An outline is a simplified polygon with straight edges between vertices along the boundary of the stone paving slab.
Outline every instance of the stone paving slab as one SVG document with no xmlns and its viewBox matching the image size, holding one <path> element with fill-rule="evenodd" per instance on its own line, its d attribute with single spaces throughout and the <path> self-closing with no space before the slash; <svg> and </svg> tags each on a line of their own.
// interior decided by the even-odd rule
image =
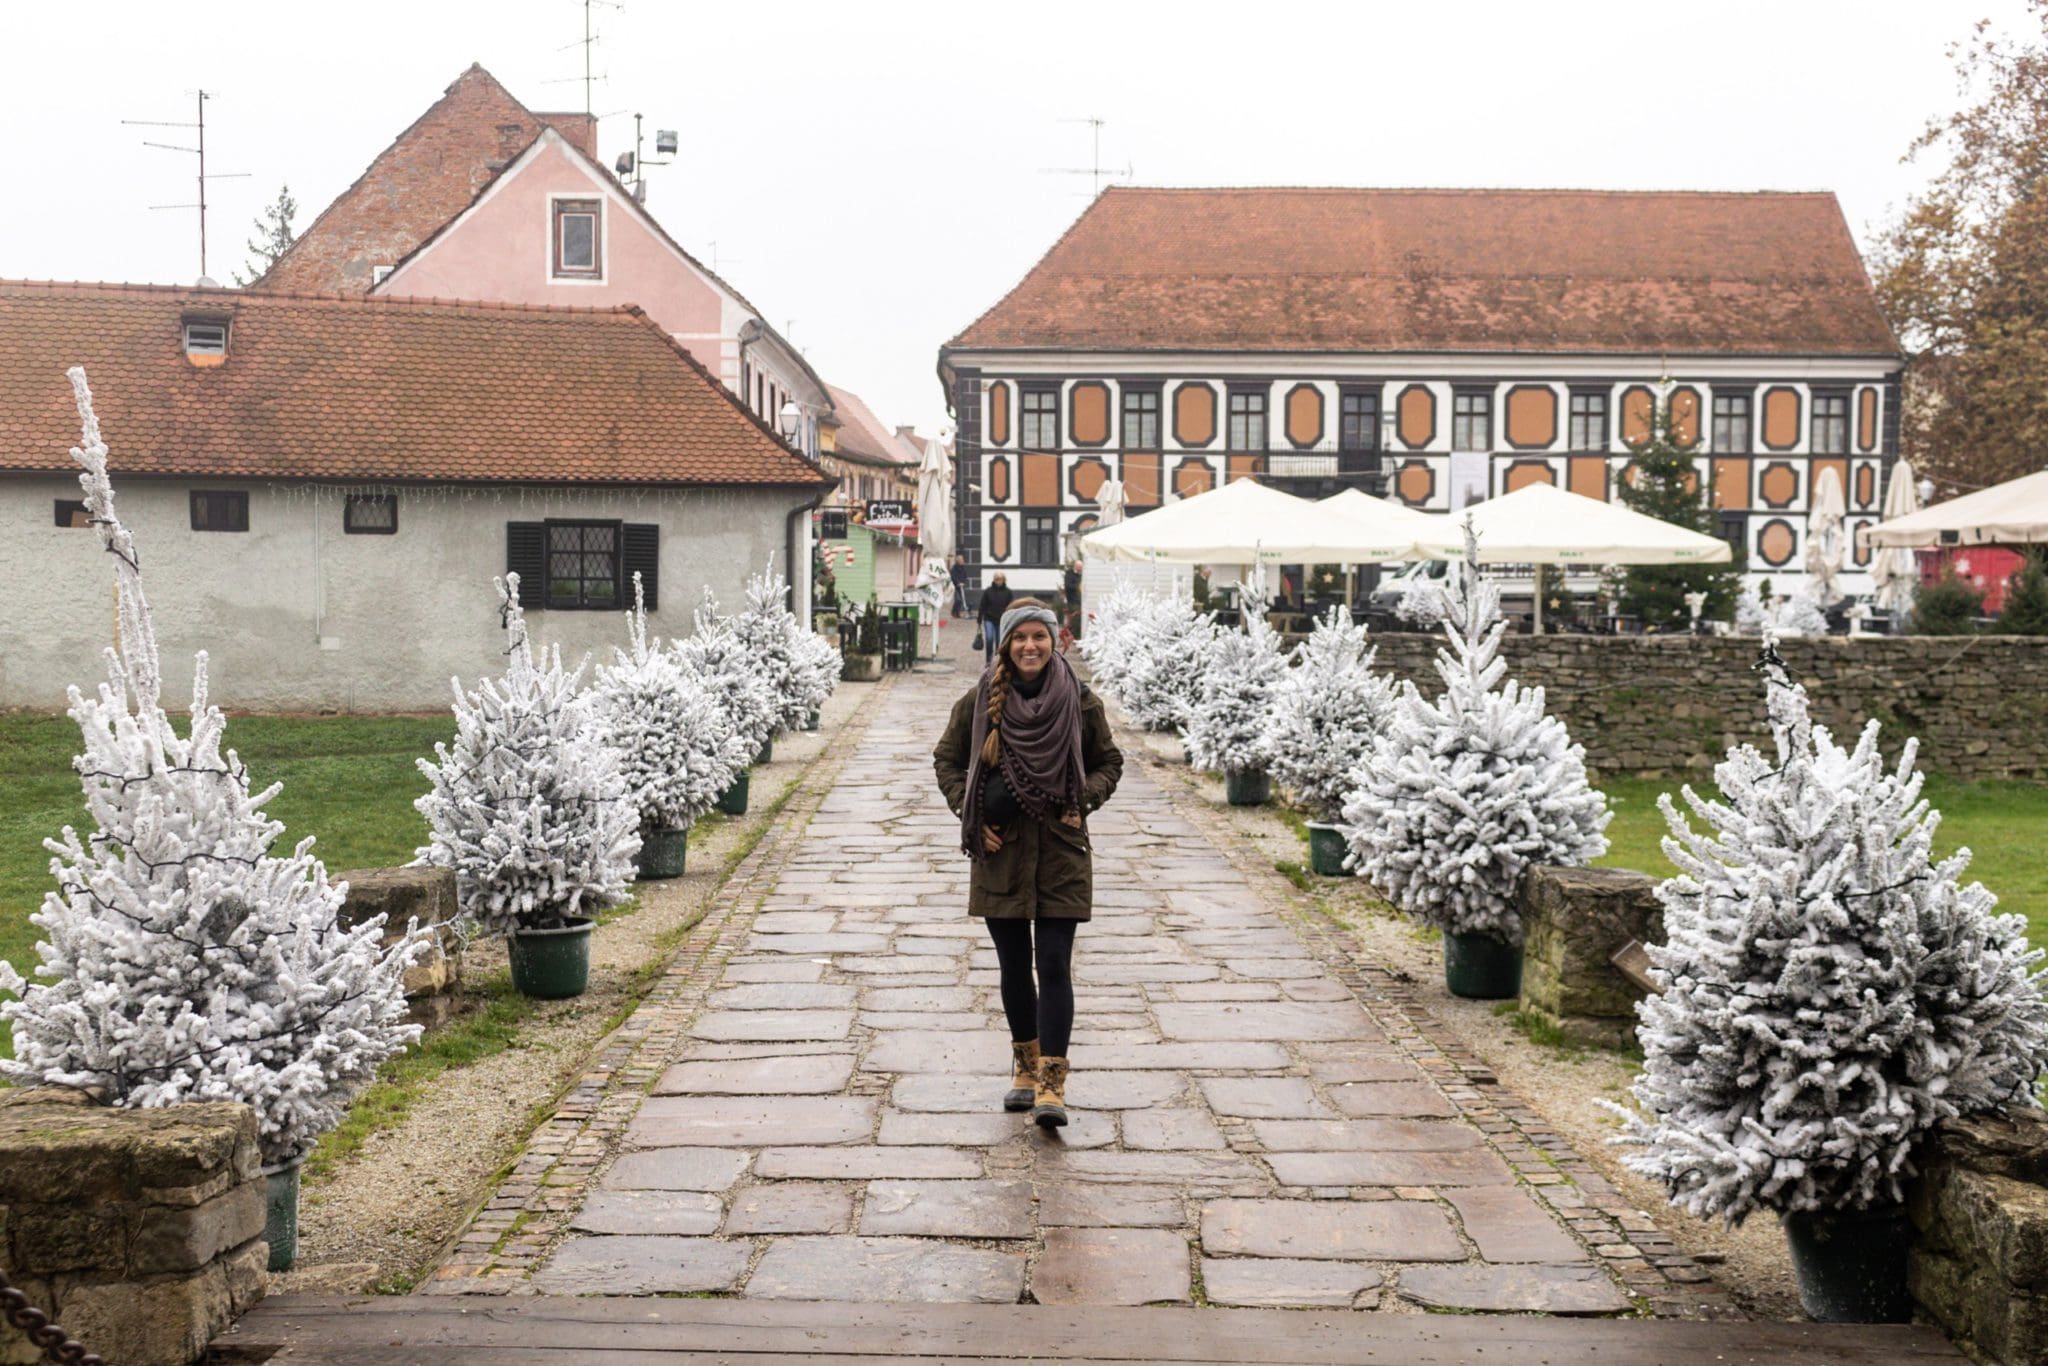
<svg viewBox="0 0 2048 1366">
<path fill-rule="evenodd" d="M 490 1214 L 526 1208 L 534 1222 L 438 1289 L 737 1295 L 756 1299 L 1129 1306 L 1196 1302 L 1263 1307 L 1583 1313 L 1683 1312 L 1696 1303 L 1668 1246 L 1615 1227 L 1612 1196 L 1590 1173 L 1558 1176 L 1571 1152 L 1497 1090 L 1486 1074 L 1350 952 L 1331 923 L 1300 912 L 1265 854 L 1239 852 L 1235 837 L 1173 769 L 1156 769 L 1130 745 L 1123 789 L 1090 823 L 1097 856 L 1096 915 L 1078 936 L 1070 1126 L 1050 1132 L 1000 1108 L 1010 1051 L 986 929 L 964 914 L 968 870 L 929 774 L 935 723 L 972 674 L 898 674 L 867 695 L 861 721 L 819 759 L 696 941 L 687 990 L 668 991 L 660 1014 L 627 1022 L 636 1046 L 584 1103 L 586 1139 L 554 1139 L 528 1156 Z"/>
</svg>

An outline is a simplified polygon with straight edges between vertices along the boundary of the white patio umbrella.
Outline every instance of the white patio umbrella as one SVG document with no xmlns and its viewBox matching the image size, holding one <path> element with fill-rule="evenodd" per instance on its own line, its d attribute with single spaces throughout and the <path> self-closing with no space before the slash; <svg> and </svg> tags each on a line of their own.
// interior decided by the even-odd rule
<svg viewBox="0 0 2048 1366">
<path fill-rule="evenodd" d="M 1415 557 L 1413 540 L 1376 536 L 1347 515 L 1322 504 L 1277 491 L 1249 479 L 1241 479 L 1087 535 L 1080 541 L 1084 555 L 1094 559 L 1244 566 L 1295 563 L 1373 563 Z"/>
<path fill-rule="evenodd" d="M 1098 488 L 1095 499 L 1098 509 L 1098 529 L 1110 527 L 1124 521 L 1127 498 L 1124 484 L 1118 479 L 1108 478 Z"/>
<path fill-rule="evenodd" d="M 1445 519 L 1417 511 L 1403 504 L 1375 497 L 1357 489 L 1348 489 L 1321 500 L 1320 506 L 1336 510 L 1363 528 L 1372 540 L 1409 548 L 1419 541 L 1441 537 Z"/>
<path fill-rule="evenodd" d="M 1846 544 L 1844 525 L 1846 502 L 1840 477 L 1836 469 L 1831 466 L 1821 470 L 1815 479 L 1809 505 L 1807 538 L 1804 566 L 1812 582 L 1814 600 L 1823 610 L 1842 598 L 1837 581 L 1845 560 Z"/>
<path fill-rule="evenodd" d="M 1481 563 L 1623 565 L 1683 563 L 1725 563 L 1733 557 L 1727 542 L 1640 514 L 1620 505 L 1571 493 L 1541 482 L 1476 504 L 1454 515 L 1430 518 L 1436 533 L 1417 547 L 1425 557 L 1457 561 L 1464 558 L 1463 520 L 1469 516 L 1479 541 Z M 1542 604 L 1538 594 L 1534 629 L 1541 632 Z"/>
<path fill-rule="evenodd" d="M 954 549 L 953 506 L 953 472 L 942 439 L 927 441 L 918 476 L 918 522 L 920 546 L 924 557 L 948 561 Z"/>
<path fill-rule="evenodd" d="M 1888 612 L 1899 613 L 1909 608 L 1918 568 L 1911 550 L 1898 545 L 1886 545 L 1877 549 L 1870 571 L 1875 589 L 1876 606 Z M 1901 458 L 1894 466 L 1887 488 L 1882 513 L 1884 524 L 1919 511 L 1916 475 L 1909 462 Z M 1871 528 L 1865 527 L 1863 533 L 1866 544 L 1872 544 Z"/>
<path fill-rule="evenodd" d="M 1881 547 L 1913 547 L 1945 545 L 2020 544 L 2048 542 L 2048 469 L 1924 508 L 1896 519 L 1888 518 L 1868 531 L 1868 543 Z"/>
</svg>

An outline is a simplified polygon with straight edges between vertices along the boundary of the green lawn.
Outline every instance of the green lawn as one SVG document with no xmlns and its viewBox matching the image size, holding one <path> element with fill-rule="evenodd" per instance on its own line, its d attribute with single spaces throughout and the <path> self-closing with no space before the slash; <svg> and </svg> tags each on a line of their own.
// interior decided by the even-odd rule
<svg viewBox="0 0 2048 1366">
<path fill-rule="evenodd" d="M 1931 776 L 1923 793 L 1944 815 L 1936 840 L 1938 855 L 1967 844 L 1974 856 L 1968 876 L 1983 882 L 1999 899 L 1999 910 L 2026 915 L 2034 944 L 2048 946 L 2048 787 L 2016 782 L 1959 783 Z M 1677 790 L 1677 782 L 1611 778 L 1603 786 L 1615 814 L 1607 832 L 1612 846 L 1601 865 L 1627 867 L 1666 877 L 1674 871 L 1662 854 L 1659 842 L 1667 828 L 1655 804 L 1661 792 Z M 1716 796 L 1710 778 L 1693 784 L 1704 796 Z"/>
<path fill-rule="evenodd" d="M 424 823 L 411 804 L 426 788 L 414 759 L 431 755 L 433 742 L 453 737 L 453 717 L 445 713 L 431 716 L 319 717 L 230 717 L 226 737 L 248 768 L 253 785 L 285 784 L 268 813 L 287 826 L 280 850 L 309 834 L 317 839 L 314 852 L 333 870 L 408 862 L 425 837 Z M 79 783 L 70 765 L 80 736 L 69 716 L 0 713 L 0 955 L 28 975 L 36 961 L 33 947 L 39 932 L 27 920 L 51 885 L 48 852 L 41 846 L 67 823 L 82 826 L 86 818 Z"/>
</svg>

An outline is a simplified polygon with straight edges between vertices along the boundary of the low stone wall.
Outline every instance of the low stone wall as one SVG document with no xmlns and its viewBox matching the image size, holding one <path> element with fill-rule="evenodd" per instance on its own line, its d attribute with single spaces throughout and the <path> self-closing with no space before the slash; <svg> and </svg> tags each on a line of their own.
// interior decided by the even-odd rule
<svg viewBox="0 0 2048 1366">
<path fill-rule="evenodd" d="M 2048 1361 L 2048 1113 L 2028 1109 L 1946 1123 L 1922 1160 L 1922 1171 L 1909 1196 L 1908 1208 L 1919 1235 L 1910 1258 L 1911 1289 L 1920 1310 L 1975 1359 L 2010 1366 L 2037 1366 Z"/>
<path fill-rule="evenodd" d="M 1784 640 L 1779 647 L 1795 679 L 1807 687 L 1817 719 L 1848 743 L 1869 718 L 1882 722 L 1881 748 L 1894 759 L 1907 736 L 1919 736 L 1923 768 L 1963 779 L 2011 777 L 2048 781 L 2048 638 L 1832 638 Z M 1763 690 L 1753 671 L 1759 645 L 1754 639 L 1675 636 L 1616 637 L 1508 635 L 1502 651 L 1514 678 L 1546 689 L 1548 709 L 1564 720 L 1596 769 L 1660 775 L 1710 770 L 1730 745 L 1747 741 L 1769 749 Z M 1442 689 L 1432 664 L 1441 635 L 1374 634 L 1378 666 L 1435 694 Z"/>
<path fill-rule="evenodd" d="M 388 945 L 403 937 L 412 921 L 432 933 L 432 947 L 405 973 L 404 984 L 411 1019 L 429 1027 L 443 1023 L 454 1009 L 454 993 L 460 979 L 460 939 L 454 926 L 459 916 L 454 871 L 446 868 L 404 867 L 352 870 L 332 875 L 349 886 L 340 918 L 347 925 L 356 925 L 376 914 L 384 914 L 384 942 Z"/>
<path fill-rule="evenodd" d="M 0 1095 L 0 1228 L 4 1228 L 7 1272 L 17 1287 L 76 1339 L 108 1361 L 143 1366 L 196 1361 L 214 1335 L 262 1297 L 268 1250 L 264 1241 L 265 1183 L 260 1173 L 255 1112 L 234 1103 L 201 1103 L 154 1110 L 113 1109 L 91 1103 L 81 1092 L 25 1090 Z M 0 1329 L 0 1362 L 25 1363 L 43 1360 L 22 1334 Z"/>
<path fill-rule="evenodd" d="M 1645 944 L 1664 942 L 1662 911 L 1654 893 L 1657 880 L 1631 869 L 1545 867 L 1532 868 L 1523 882 L 1522 909 L 1525 933 L 1525 954 L 1520 1005 L 1524 1010 L 1552 1020 L 1571 1041 L 1608 1047 L 1625 1046 L 1633 1040 L 1636 1023 L 1634 1004 L 1644 994 L 1612 961 L 1612 955 L 1632 940 Z"/>
</svg>

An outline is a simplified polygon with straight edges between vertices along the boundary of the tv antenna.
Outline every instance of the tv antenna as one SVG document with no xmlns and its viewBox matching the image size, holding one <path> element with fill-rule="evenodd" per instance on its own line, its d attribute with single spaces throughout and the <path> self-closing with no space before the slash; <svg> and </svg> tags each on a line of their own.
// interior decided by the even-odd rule
<svg viewBox="0 0 2048 1366">
<path fill-rule="evenodd" d="M 595 119 L 592 90 L 595 83 L 608 80 L 608 73 L 593 73 L 593 48 L 602 39 L 595 27 L 595 10 L 600 7 L 620 12 L 625 6 L 617 0 L 581 0 L 583 15 L 583 37 L 578 41 L 564 45 L 556 51 L 565 51 L 573 47 L 582 47 L 584 52 L 584 71 L 581 77 L 562 78 L 544 83 L 556 84 L 579 80 L 585 88 L 585 116 Z"/>
<path fill-rule="evenodd" d="M 1091 132 L 1091 166 L 1087 168 L 1041 168 L 1041 174 L 1085 175 L 1091 177 L 1092 187 L 1091 198 L 1099 196 L 1104 178 L 1130 180 L 1135 172 L 1128 160 L 1122 170 L 1102 166 L 1100 134 L 1107 121 L 1099 116 L 1088 116 L 1080 118 L 1061 119 L 1060 123 L 1089 125 Z"/>
<path fill-rule="evenodd" d="M 197 145 L 192 147 L 144 140 L 142 146 L 197 155 L 197 202 L 193 203 L 149 206 L 152 210 L 175 210 L 198 209 L 200 278 L 207 280 L 207 241 L 206 230 L 207 200 L 207 181 L 220 178 L 248 178 L 249 173 L 208 173 L 206 169 L 205 128 L 205 104 L 213 95 L 202 89 L 197 91 L 197 121 L 163 121 L 121 120 L 122 124 L 130 126 L 190 128 L 197 131 Z"/>
</svg>

